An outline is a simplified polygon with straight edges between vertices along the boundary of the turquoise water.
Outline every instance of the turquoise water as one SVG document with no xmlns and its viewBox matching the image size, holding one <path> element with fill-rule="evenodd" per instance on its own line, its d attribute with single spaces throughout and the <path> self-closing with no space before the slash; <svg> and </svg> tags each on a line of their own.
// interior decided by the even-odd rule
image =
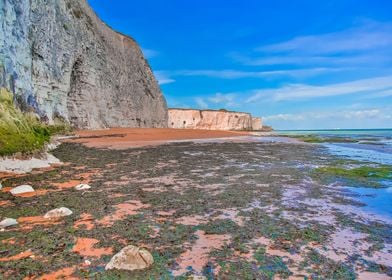
<svg viewBox="0 0 392 280">
<path fill-rule="evenodd" d="M 392 165 L 392 129 L 368 129 L 360 130 L 326 130 L 276 131 L 277 134 L 286 135 L 313 135 L 321 137 L 337 137 L 354 139 L 360 142 L 356 143 L 324 143 L 320 144 L 327 148 L 327 152 L 342 158 L 358 160 L 366 164 L 375 164 Z M 383 188 L 376 189 L 364 185 L 352 187 L 345 187 L 351 197 L 352 194 L 355 199 L 365 204 L 362 209 L 368 212 L 392 218 L 392 180 L 385 180 L 379 182 Z"/>
<path fill-rule="evenodd" d="M 378 137 L 382 137 L 392 139 L 392 128 L 388 129 L 343 129 L 321 130 L 276 130 L 275 132 L 279 134 L 298 135 L 307 135 L 305 134 L 313 135 L 315 134 L 325 136 L 337 136 L 360 137 L 371 136 Z"/>
<path fill-rule="evenodd" d="M 284 130 L 276 131 L 277 134 L 282 135 L 313 135 L 326 138 L 330 137 L 352 139 L 360 142 L 356 143 L 323 143 L 323 145 L 328 148 L 329 152 L 338 156 L 357 160 L 367 162 L 392 165 L 392 129 L 364 129 L 362 130 L 356 129 L 350 130 Z"/>
</svg>

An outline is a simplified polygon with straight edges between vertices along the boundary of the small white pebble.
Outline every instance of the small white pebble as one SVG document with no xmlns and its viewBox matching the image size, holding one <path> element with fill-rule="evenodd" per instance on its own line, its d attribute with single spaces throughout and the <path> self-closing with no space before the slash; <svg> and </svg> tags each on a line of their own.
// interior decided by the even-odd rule
<svg viewBox="0 0 392 280">
<path fill-rule="evenodd" d="M 90 186 L 86 184 L 79 184 L 81 185 L 77 185 L 75 188 L 75 189 L 80 191 L 81 190 L 86 190 L 91 189 L 91 186 Z"/>
</svg>

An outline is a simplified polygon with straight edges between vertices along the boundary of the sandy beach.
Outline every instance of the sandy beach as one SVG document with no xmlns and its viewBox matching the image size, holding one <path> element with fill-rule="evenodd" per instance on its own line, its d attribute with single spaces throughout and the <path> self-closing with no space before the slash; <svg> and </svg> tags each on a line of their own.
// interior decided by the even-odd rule
<svg viewBox="0 0 392 280">
<path fill-rule="evenodd" d="M 243 136 L 247 136 L 251 133 L 244 131 L 229 131 L 189 129 L 152 128 L 110 128 L 112 129 L 100 130 L 84 130 L 76 132 L 77 138 L 75 139 L 66 140 L 67 142 L 82 143 L 89 147 L 103 148 L 122 149 L 147 146 L 154 146 L 175 141 L 221 138 Z"/>
</svg>

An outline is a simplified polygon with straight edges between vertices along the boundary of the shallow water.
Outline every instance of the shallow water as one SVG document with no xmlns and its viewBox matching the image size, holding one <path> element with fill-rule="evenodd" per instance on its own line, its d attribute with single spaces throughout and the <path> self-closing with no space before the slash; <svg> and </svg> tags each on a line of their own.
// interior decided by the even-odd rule
<svg viewBox="0 0 392 280">
<path fill-rule="evenodd" d="M 323 146 L 327 147 L 329 152 L 335 155 L 346 158 L 351 159 L 368 162 L 392 165 L 392 146 L 383 149 L 375 145 L 367 145 L 348 143 L 341 144 L 340 142 L 335 144 L 323 144 Z"/>
<path fill-rule="evenodd" d="M 338 137 L 346 139 L 353 139 L 360 142 L 356 143 L 321 143 L 321 145 L 327 148 L 327 152 L 333 155 L 346 159 L 350 159 L 359 161 L 365 164 L 375 164 L 392 165 L 392 129 L 375 129 L 373 130 L 314 130 L 292 131 L 279 131 L 278 134 L 291 135 L 313 135 L 321 137 Z M 392 180 L 380 180 L 379 182 L 382 188 L 375 188 L 366 185 L 351 187 L 345 187 L 348 192 L 348 196 L 354 196 L 355 199 L 365 204 L 361 209 L 369 213 L 383 216 L 388 218 L 392 218 Z"/>
<path fill-rule="evenodd" d="M 389 182 L 390 187 L 378 189 L 363 187 L 347 187 L 346 189 L 355 195 L 354 199 L 366 204 L 366 206 L 363 206 L 362 209 L 378 215 L 381 215 L 392 219 L 392 184 Z"/>
</svg>

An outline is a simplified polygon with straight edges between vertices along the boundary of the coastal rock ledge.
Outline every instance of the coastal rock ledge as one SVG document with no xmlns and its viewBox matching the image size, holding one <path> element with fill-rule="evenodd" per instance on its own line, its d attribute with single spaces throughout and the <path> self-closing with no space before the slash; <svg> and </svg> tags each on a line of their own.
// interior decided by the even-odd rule
<svg viewBox="0 0 392 280">
<path fill-rule="evenodd" d="M 99 19 L 85 0 L 0 0 L 0 86 L 14 93 L 14 98 L 18 106 L 25 111 L 32 111 L 51 124 L 58 119 L 67 121 L 77 128 L 136 127 L 167 127 L 167 107 L 157 82 L 137 43 L 131 38 L 114 31 Z"/>
</svg>

